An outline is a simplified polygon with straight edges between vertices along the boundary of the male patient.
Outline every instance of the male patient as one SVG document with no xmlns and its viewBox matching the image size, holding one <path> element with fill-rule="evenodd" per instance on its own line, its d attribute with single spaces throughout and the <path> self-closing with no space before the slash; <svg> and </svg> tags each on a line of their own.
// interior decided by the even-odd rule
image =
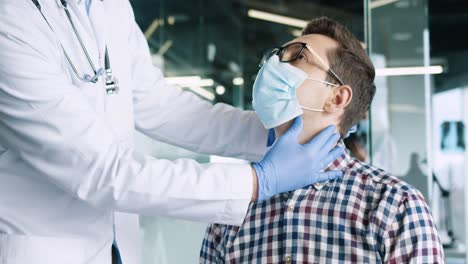
<svg viewBox="0 0 468 264">
<path fill-rule="evenodd" d="M 244 222 L 240 227 L 215 224 L 208 227 L 200 254 L 200 263 L 440 263 L 444 263 L 443 250 L 429 209 L 421 193 L 412 186 L 384 171 L 354 159 L 347 154 L 330 163 L 327 170 L 343 170 L 344 177 L 279 195 L 265 201 L 251 204 Z M 350 128 L 358 122 L 368 109 L 375 92 L 374 79 L 376 71 L 359 41 L 346 29 L 336 22 L 327 18 L 319 18 L 311 21 L 304 30 L 302 36 L 291 41 L 268 55 L 254 85 L 254 107 L 266 128 L 274 128 L 278 138 L 292 125 L 300 143 L 306 143 L 328 125 L 335 125 L 343 138 Z M 302 113 L 302 118 L 292 119 Z"/>
</svg>

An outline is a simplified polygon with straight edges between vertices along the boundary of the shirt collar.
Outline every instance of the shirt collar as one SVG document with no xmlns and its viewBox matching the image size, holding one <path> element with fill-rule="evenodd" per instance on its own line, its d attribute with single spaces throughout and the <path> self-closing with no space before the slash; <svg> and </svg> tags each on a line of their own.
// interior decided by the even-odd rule
<svg viewBox="0 0 468 264">
<path fill-rule="evenodd" d="M 347 168 L 351 158 L 342 140 L 336 145 L 345 149 L 344 154 L 339 157 L 336 159 L 325 168 L 324 171 L 338 170 L 343 171 Z M 326 185 L 328 181 L 324 182 L 319 182 L 314 184 L 307 188 L 312 188 L 312 187 L 316 190 L 321 190 L 325 184 Z M 306 187 L 304 190 L 307 189 Z"/>
<path fill-rule="evenodd" d="M 336 170 L 341 170 L 343 171 L 348 165 L 351 159 L 350 155 L 343 141 L 341 141 L 336 145 L 340 147 L 341 147 L 345 150 L 343 155 L 342 155 L 329 164 L 325 170 L 325 171 Z"/>
</svg>

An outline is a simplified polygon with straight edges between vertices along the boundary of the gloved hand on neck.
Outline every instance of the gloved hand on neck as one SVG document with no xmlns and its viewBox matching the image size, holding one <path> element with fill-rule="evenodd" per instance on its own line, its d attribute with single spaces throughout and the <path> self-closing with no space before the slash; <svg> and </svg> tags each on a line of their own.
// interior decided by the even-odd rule
<svg viewBox="0 0 468 264">
<path fill-rule="evenodd" d="M 342 171 L 335 171 L 335 170 L 323 172 L 326 167 L 344 153 L 344 149 L 336 145 L 341 136 L 336 131 L 336 127 L 332 125 L 326 128 L 306 144 L 302 144 L 298 143 L 298 138 L 302 130 L 303 124 L 301 116 L 295 118 L 293 125 L 290 127 L 286 133 L 277 139 L 261 161 L 252 165 L 257 175 L 258 181 L 258 201 L 263 201 L 277 194 L 298 189 L 319 182 L 332 180 L 343 175 Z"/>
</svg>

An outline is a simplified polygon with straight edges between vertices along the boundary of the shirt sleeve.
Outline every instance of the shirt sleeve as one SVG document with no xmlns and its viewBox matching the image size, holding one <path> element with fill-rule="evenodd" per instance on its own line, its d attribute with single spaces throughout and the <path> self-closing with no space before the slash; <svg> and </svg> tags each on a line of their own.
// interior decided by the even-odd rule
<svg viewBox="0 0 468 264">
<path fill-rule="evenodd" d="M 200 98 L 192 93 L 177 88 L 167 84 L 161 71 L 153 66 L 147 42 L 136 22 L 131 8 L 128 3 L 128 9 L 131 26 L 129 36 L 129 48 L 132 57 L 133 95 L 135 123 L 137 130 L 154 139 L 182 147 L 200 153 L 241 158 L 251 161 L 260 161 L 267 149 L 267 138 L 268 132 L 263 126 L 254 111 L 244 111 L 223 103 L 213 105 L 209 102 Z"/>
<path fill-rule="evenodd" d="M 430 210 L 423 197 L 418 191 L 408 193 L 401 201 L 394 219 L 387 230 L 384 239 L 384 243 L 385 251 L 384 262 L 393 264 L 408 263 L 444 263 L 444 253 Z"/>
</svg>

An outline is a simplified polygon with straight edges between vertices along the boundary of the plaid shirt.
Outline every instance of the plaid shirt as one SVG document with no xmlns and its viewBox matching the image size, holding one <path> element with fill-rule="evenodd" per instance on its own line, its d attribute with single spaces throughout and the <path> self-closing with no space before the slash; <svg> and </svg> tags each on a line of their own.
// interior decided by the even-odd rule
<svg viewBox="0 0 468 264">
<path fill-rule="evenodd" d="M 410 185 L 384 171 L 351 158 L 346 154 L 329 165 L 328 170 L 342 170 L 344 174 L 343 178 L 276 196 L 266 201 L 252 204 L 241 227 L 215 224 L 208 227 L 202 246 L 200 256 L 200 263 L 354 263 L 444 263 L 444 253 L 429 209 L 421 193 Z"/>
</svg>

